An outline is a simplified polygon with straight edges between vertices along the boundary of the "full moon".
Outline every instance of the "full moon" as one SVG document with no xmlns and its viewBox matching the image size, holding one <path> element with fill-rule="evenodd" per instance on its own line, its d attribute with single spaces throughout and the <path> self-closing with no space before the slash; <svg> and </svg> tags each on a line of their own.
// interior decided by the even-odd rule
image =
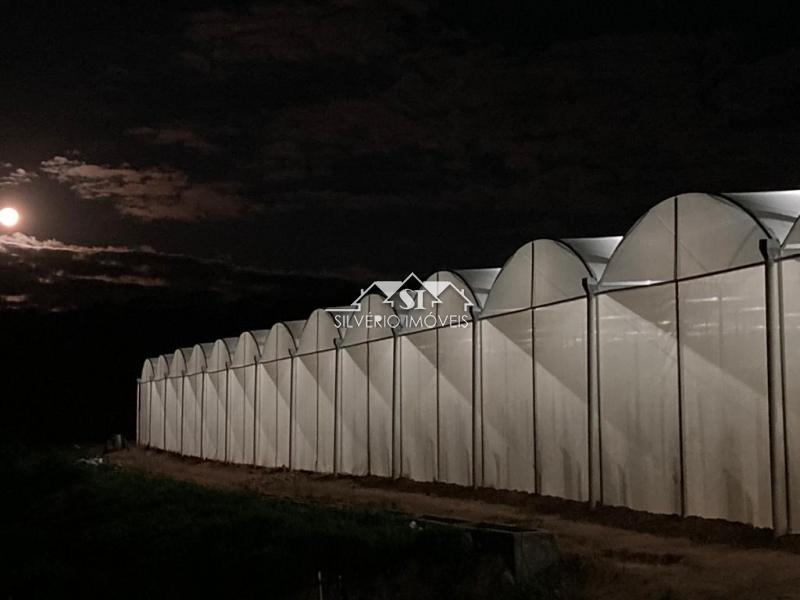
<svg viewBox="0 0 800 600">
<path fill-rule="evenodd" d="M 19 214 L 17 210 L 13 208 L 9 207 L 4 208 L 0 209 L 0 225 L 10 228 L 15 226 L 19 221 Z"/>
</svg>

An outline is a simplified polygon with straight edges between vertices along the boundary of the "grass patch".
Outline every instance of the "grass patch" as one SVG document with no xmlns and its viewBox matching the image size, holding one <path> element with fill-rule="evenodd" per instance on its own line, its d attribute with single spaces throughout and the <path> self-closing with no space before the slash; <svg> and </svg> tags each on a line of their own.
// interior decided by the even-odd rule
<svg viewBox="0 0 800 600">
<path fill-rule="evenodd" d="M 96 467 L 77 464 L 78 451 L 38 451 L 7 449 L 0 451 L 3 512 L 0 522 L 4 559 L 0 568 L 0 595 L 13 598 L 83 596 L 161 597 L 284 598 L 318 598 L 317 573 L 324 573 L 326 598 L 444 598 L 563 597 L 562 572 L 547 573 L 541 580 L 522 586 L 506 585 L 505 566 L 492 557 L 477 555 L 467 539 L 457 532 L 412 530 L 406 517 L 382 512 L 350 510 L 291 502 L 241 492 L 213 490 L 204 487 L 103 466 Z"/>
</svg>

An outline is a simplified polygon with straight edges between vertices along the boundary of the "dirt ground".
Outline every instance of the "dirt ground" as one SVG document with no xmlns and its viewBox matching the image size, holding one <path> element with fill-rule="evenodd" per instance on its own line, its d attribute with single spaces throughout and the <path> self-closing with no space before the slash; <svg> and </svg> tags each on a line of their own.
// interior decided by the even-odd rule
<svg viewBox="0 0 800 600">
<path fill-rule="evenodd" d="M 250 468 L 186 458 L 155 451 L 136 448 L 107 455 L 112 464 L 209 486 L 255 491 L 267 495 L 342 506 L 358 506 L 399 511 L 415 516 L 428 515 L 543 528 L 556 533 L 562 552 L 582 562 L 586 576 L 585 586 L 589 598 L 642 599 L 690 598 L 711 599 L 800 599 L 800 535 L 774 541 L 770 532 L 721 521 L 652 515 L 621 509 L 603 508 L 590 512 L 584 504 L 519 493 L 374 478 L 356 478 Z"/>
</svg>

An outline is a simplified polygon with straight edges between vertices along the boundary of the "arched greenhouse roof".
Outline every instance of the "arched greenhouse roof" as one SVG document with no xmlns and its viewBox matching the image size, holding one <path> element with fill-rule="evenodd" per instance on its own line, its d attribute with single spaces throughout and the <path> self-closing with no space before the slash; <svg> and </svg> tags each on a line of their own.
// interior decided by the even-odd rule
<svg viewBox="0 0 800 600">
<path fill-rule="evenodd" d="M 294 353 L 296 352 L 298 343 L 305 321 L 301 320 L 293 321 L 280 321 L 273 326 L 270 330 L 262 352 L 262 360 L 267 361 L 276 360 L 290 357 Z"/>
<path fill-rule="evenodd" d="M 432 293 L 435 298 L 430 314 L 435 314 L 438 320 L 450 317 L 465 317 L 471 319 L 473 314 L 481 311 L 491 288 L 500 270 L 499 268 L 486 268 L 484 269 L 442 270 L 432 273 L 420 286 L 433 283 Z M 423 325 L 406 325 L 397 333 L 404 334 L 431 328 Z M 414 316 L 415 310 L 407 310 L 397 309 L 398 314 L 406 316 Z"/>
<path fill-rule="evenodd" d="M 753 215 L 775 240 L 782 244 L 787 242 L 794 229 L 800 241 L 800 231 L 796 226 L 800 212 L 800 190 L 753 192 L 739 193 L 726 193 L 721 195 L 738 204 Z"/>
<path fill-rule="evenodd" d="M 397 315 L 391 303 L 382 295 L 375 293 L 369 293 L 359 298 L 359 310 L 336 313 L 341 318 L 347 322 L 343 332 L 343 346 L 350 346 L 373 340 L 389 338 L 393 336 L 393 331 L 390 324 L 385 321 L 388 317 Z M 380 317 L 380 322 L 375 321 Z"/>
<path fill-rule="evenodd" d="M 521 247 L 506 261 L 494 283 L 481 316 L 482 318 L 572 299 L 584 296 L 583 279 L 590 277 L 596 278 L 601 275 L 611 255 L 621 240 L 618 236 L 595 238 L 577 238 L 565 240 L 540 239 L 529 242 Z"/>
<path fill-rule="evenodd" d="M 228 338 L 219 339 L 214 342 L 210 352 L 207 356 L 207 369 L 211 371 L 216 371 L 224 369 L 231 364 L 233 355 L 238 344 L 238 338 L 230 337 Z"/>
<path fill-rule="evenodd" d="M 155 357 L 156 358 L 148 358 L 144 360 L 141 372 L 140 379 L 142 381 L 149 381 L 153 379 L 155 374 L 155 366 L 159 358 Z"/>
<path fill-rule="evenodd" d="M 213 343 L 204 343 L 200 344 L 195 344 L 192 349 L 187 365 L 187 374 L 193 374 L 201 372 L 207 367 L 207 358 L 210 354 L 213 347 Z"/>
<path fill-rule="evenodd" d="M 185 373 L 187 364 L 192 350 L 191 348 L 180 348 L 175 351 L 172 356 L 169 367 L 169 374 L 171 377 L 183 375 Z"/>
<path fill-rule="evenodd" d="M 155 374 L 154 377 L 156 379 L 161 379 L 167 377 L 169 373 L 170 364 L 173 358 L 173 354 L 168 354 L 164 355 L 160 355 L 156 360 Z"/>
<path fill-rule="evenodd" d="M 609 262 L 601 281 L 602 290 L 642 286 L 729 270 L 763 262 L 759 244 L 761 239 L 775 239 L 779 244 L 788 233 L 786 223 L 794 213 L 800 211 L 800 203 L 793 209 L 794 201 L 787 197 L 780 200 L 756 194 L 729 194 L 687 193 L 666 199 L 650 209 L 628 231 Z"/>
<path fill-rule="evenodd" d="M 332 314 L 324 309 L 315 309 L 305 322 L 300 336 L 298 342 L 298 354 L 305 354 L 328 350 L 335 349 L 337 340 L 341 339 L 341 333 L 336 325 Z"/>
<path fill-rule="evenodd" d="M 232 359 L 232 365 L 241 366 L 251 364 L 260 360 L 269 332 L 269 330 L 256 330 L 252 331 L 246 331 L 240 334 Z"/>
</svg>

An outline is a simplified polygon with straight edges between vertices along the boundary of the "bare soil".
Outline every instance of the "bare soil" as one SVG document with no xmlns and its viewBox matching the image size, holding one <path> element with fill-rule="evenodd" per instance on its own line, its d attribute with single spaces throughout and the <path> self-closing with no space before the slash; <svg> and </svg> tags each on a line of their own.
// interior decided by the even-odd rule
<svg viewBox="0 0 800 600">
<path fill-rule="evenodd" d="M 555 533 L 565 555 L 581 563 L 587 598 L 644 599 L 710 598 L 777 599 L 800 598 L 800 536 L 788 536 L 775 541 L 769 531 L 723 521 L 655 515 L 605 507 L 590 511 L 584 504 L 521 493 L 366 477 L 358 478 L 244 467 L 181 457 L 157 451 L 134 448 L 107 455 L 113 465 L 213 487 L 250 490 L 265 495 L 333 505 L 397 511 L 414 516 L 424 515 L 544 528 Z"/>
</svg>

